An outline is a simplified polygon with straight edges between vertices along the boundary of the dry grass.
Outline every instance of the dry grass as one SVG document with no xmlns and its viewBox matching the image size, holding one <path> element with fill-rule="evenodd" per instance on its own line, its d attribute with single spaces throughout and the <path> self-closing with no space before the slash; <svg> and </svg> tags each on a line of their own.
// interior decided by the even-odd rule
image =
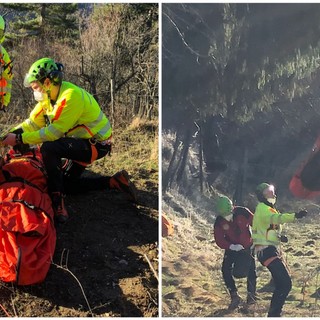
<svg viewBox="0 0 320 320">
<path fill-rule="evenodd" d="M 163 239 L 162 253 L 163 257 L 162 278 L 163 316 L 192 317 L 206 317 L 210 316 L 217 317 L 225 316 L 232 317 L 265 317 L 272 293 L 263 291 L 263 287 L 270 281 L 270 275 L 267 269 L 263 267 L 257 261 L 257 288 L 260 299 L 254 308 L 245 313 L 242 309 L 226 314 L 226 310 L 229 302 L 229 296 L 223 282 L 220 269 L 224 250 L 219 249 L 213 240 L 213 236 L 208 236 L 213 227 L 212 223 L 206 223 L 203 216 L 199 217 L 196 211 L 190 212 L 192 207 L 188 206 L 189 217 L 183 216 L 165 204 L 163 206 L 169 218 L 174 223 L 175 229 L 174 235 Z M 285 199 L 279 205 L 293 211 L 293 208 L 306 207 L 310 213 L 309 217 L 285 227 L 290 243 L 283 244 L 281 248 L 291 272 L 293 283 L 293 287 L 289 295 L 283 310 L 283 317 L 317 317 L 320 312 L 320 289 L 319 266 L 320 252 L 318 252 L 320 237 L 318 232 L 319 214 L 319 207 L 316 203 L 295 201 L 291 199 Z M 246 295 L 246 279 L 238 279 L 236 282 L 240 293 L 244 298 Z"/>
<path fill-rule="evenodd" d="M 157 207 L 153 204 L 158 202 L 158 160 L 153 158 L 152 154 L 159 145 L 154 145 L 158 129 L 157 123 L 153 122 L 153 131 L 145 129 L 145 121 L 140 121 L 133 127 L 114 129 L 115 142 L 112 156 L 96 161 L 88 170 L 105 175 L 114 174 L 117 170 L 125 169 L 132 175 L 132 179 L 137 186 L 140 199 L 144 202 L 143 206 L 135 206 L 123 200 L 121 193 L 95 193 L 79 197 L 68 197 L 68 205 L 72 210 L 70 222 L 63 226 L 57 231 L 58 237 L 55 259 L 45 282 L 38 285 L 21 287 L 7 285 L 0 287 L 0 315 L 5 316 L 6 312 L 11 316 L 28 317 L 43 316 L 56 317 L 121 316 L 138 315 L 154 317 L 157 313 L 157 284 L 154 273 L 158 271 Z M 60 251 L 69 248 L 71 253 L 67 269 L 55 260 L 60 260 Z M 90 223 L 90 228 L 83 233 L 86 223 Z M 99 232 L 104 224 L 104 233 Z M 123 260 L 129 264 L 119 264 Z M 150 262 L 155 270 L 151 270 Z M 144 261 L 145 256 L 150 260 Z"/>
<path fill-rule="evenodd" d="M 147 121 L 140 119 L 135 119 L 129 126 L 120 128 L 116 126 L 113 130 L 113 141 L 112 156 L 97 160 L 91 168 L 92 171 L 106 175 L 111 175 L 123 169 L 127 170 L 131 176 L 132 180 L 139 189 L 148 189 L 149 185 L 154 184 L 158 185 L 158 157 L 154 155 L 158 153 L 158 123 L 155 121 Z"/>
<path fill-rule="evenodd" d="M 114 141 L 113 155 L 112 159 L 114 166 L 123 164 L 129 170 L 136 174 L 140 171 L 143 172 L 144 170 L 151 171 L 158 171 L 158 158 L 154 156 L 158 153 L 158 124 L 154 121 L 152 122 L 144 121 L 140 119 L 135 119 L 128 127 L 126 130 L 116 128 L 113 135 Z M 136 146 L 133 149 L 132 146 Z"/>
</svg>

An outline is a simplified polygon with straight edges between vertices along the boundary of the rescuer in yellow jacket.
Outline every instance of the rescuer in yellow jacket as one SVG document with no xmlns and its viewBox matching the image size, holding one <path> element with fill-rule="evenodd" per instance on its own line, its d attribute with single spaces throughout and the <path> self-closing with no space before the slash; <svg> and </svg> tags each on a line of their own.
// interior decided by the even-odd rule
<svg viewBox="0 0 320 320">
<path fill-rule="evenodd" d="M 13 146 L 24 144 L 41 144 L 41 152 L 48 175 L 48 185 L 51 196 L 56 217 L 59 222 L 65 222 L 69 216 L 64 205 L 65 185 L 67 180 L 81 175 L 85 169 L 86 165 L 91 163 L 95 160 L 110 154 L 112 131 L 111 124 L 92 95 L 83 89 L 71 83 L 63 81 L 63 65 L 50 58 L 42 58 L 32 65 L 25 77 L 24 85 L 33 89 L 34 98 L 38 102 L 26 120 L 11 130 L 2 143 Z M 108 187 L 118 189 L 125 192 L 135 201 L 135 193 L 134 186 L 130 180 L 127 172 L 123 170 L 111 177 L 107 177 Z"/>
<path fill-rule="evenodd" d="M 286 242 L 288 241 L 287 237 L 281 234 L 282 225 L 285 223 L 290 223 L 307 216 L 307 210 L 302 210 L 296 213 L 280 213 L 275 207 L 276 199 L 276 195 L 274 186 L 267 183 L 262 183 L 257 186 L 256 193 L 259 202 L 254 213 L 252 225 L 252 236 L 255 252 L 259 261 L 263 266 L 267 267 L 271 274 L 274 283 L 275 289 L 272 296 L 268 313 L 268 317 L 280 317 L 281 315 L 283 306 L 292 286 L 291 278 L 285 262 L 282 258 L 279 247 L 281 242 Z"/>
<path fill-rule="evenodd" d="M 11 98 L 12 80 L 13 76 L 12 71 L 13 65 L 8 53 L 2 44 L 5 40 L 5 36 L 6 24 L 4 19 L 0 14 L 0 66 L 1 70 L 0 75 L 0 110 L 5 110 L 10 102 Z"/>
</svg>

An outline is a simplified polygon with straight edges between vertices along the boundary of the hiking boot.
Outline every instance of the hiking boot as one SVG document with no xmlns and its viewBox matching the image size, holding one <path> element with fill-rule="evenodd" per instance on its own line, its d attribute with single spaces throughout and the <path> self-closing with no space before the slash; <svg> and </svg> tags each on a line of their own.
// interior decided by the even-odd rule
<svg viewBox="0 0 320 320">
<path fill-rule="evenodd" d="M 128 172 L 126 170 L 122 170 L 113 175 L 110 179 L 110 188 L 113 189 L 117 189 L 127 194 L 129 200 L 134 201 L 132 202 L 137 202 L 137 197 L 136 192 L 137 192 L 136 188 L 132 182 L 130 180 Z"/>
<path fill-rule="evenodd" d="M 233 310 L 237 308 L 240 304 L 241 302 L 241 298 L 238 294 L 237 292 L 233 292 L 229 295 L 231 295 L 231 301 L 229 305 L 228 310 Z"/>
<path fill-rule="evenodd" d="M 52 200 L 52 206 L 54 211 L 55 219 L 60 223 L 65 223 L 68 219 L 68 214 L 66 209 L 64 205 L 64 199 L 61 193 L 59 192 L 53 192 L 51 196 Z"/>
<path fill-rule="evenodd" d="M 256 303 L 257 299 L 256 295 L 252 293 L 248 293 L 247 296 L 246 304 L 249 305 L 254 305 Z"/>
</svg>

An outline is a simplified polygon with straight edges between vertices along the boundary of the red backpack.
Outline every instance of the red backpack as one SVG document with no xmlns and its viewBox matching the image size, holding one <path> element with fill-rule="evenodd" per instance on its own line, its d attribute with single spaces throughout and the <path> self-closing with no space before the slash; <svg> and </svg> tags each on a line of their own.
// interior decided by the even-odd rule
<svg viewBox="0 0 320 320">
<path fill-rule="evenodd" d="M 28 285 L 38 283 L 44 280 L 49 269 L 54 253 L 56 241 L 56 233 L 54 225 L 54 215 L 51 200 L 47 190 L 47 179 L 39 150 L 34 150 L 30 153 L 19 156 L 14 155 L 12 149 L 0 170 L 0 280 L 7 282 L 14 282 L 19 285 Z"/>
</svg>

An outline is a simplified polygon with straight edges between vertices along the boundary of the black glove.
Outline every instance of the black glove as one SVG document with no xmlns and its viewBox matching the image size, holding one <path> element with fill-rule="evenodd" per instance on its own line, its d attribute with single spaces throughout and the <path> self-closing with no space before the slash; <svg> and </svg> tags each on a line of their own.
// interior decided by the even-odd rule
<svg viewBox="0 0 320 320">
<path fill-rule="evenodd" d="M 280 236 L 280 241 L 286 243 L 288 242 L 288 240 L 287 236 L 283 235 Z"/>
<path fill-rule="evenodd" d="M 295 217 L 298 219 L 300 219 L 306 216 L 308 212 L 306 210 L 302 210 L 297 213 L 295 213 Z"/>
</svg>

